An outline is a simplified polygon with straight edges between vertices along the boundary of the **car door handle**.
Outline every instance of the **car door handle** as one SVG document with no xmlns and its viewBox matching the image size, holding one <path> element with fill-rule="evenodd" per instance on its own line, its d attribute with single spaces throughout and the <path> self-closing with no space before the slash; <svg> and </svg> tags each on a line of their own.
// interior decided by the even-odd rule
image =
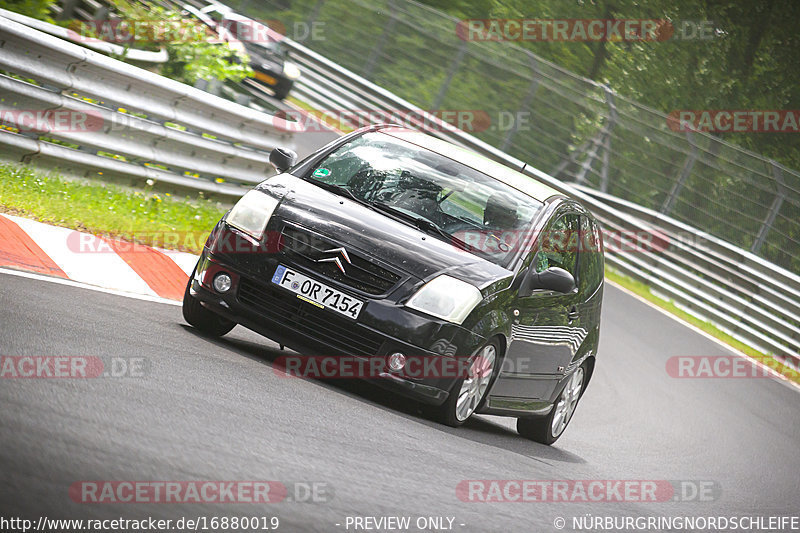
<svg viewBox="0 0 800 533">
<path fill-rule="evenodd" d="M 577 306 L 572 306 L 567 313 L 567 318 L 568 318 L 570 322 L 577 320 L 581 317 L 580 316 Z"/>
</svg>

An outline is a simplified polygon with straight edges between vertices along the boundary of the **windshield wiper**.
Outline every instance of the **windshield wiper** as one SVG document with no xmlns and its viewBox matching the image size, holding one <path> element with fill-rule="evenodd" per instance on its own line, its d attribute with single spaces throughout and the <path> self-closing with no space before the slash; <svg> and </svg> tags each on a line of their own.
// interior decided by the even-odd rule
<svg viewBox="0 0 800 533">
<path fill-rule="evenodd" d="M 315 180 L 309 179 L 305 179 L 307 181 L 336 194 L 346 196 L 360 204 L 365 206 L 375 211 L 375 208 L 371 202 L 357 196 L 348 188 L 338 185 Z"/>
<path fill-rule="evenodd" d="M 472 250 L 472 247 L 462 240 L 447 232 L 437 225 L 424 217 L 412 215 L 391 205 L 381 202 L 372 202 L 373 206 L 400 218 L 412 223 L 415 227 L 430 234 L 435 234 L 439 236 L 444 240 L 461 248 L 467 251 Z"/>
</svg>

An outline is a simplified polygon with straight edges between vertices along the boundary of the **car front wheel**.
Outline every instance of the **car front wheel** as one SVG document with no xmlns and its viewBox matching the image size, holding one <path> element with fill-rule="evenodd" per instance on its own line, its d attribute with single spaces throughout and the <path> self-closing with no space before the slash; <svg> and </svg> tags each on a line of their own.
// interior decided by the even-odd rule
<svg viewBox="0 0 800 533">
<path fill-rule="evenodd" d="M 236 323 L 228 320 L 207 309 L 201 305 L 200 301 L 190 294 L 190 289 L 194 273 L 193 272 L 189 279 L 184 295 L 182 309 L 184 320 L 201 332 L 207 335 L 216 337 L 225 335 L 235 327 Z"/>
<path fill-rule="evenodd" d="M 481 406 L 485 399 L 498 365 L 498 344 L 494 341 L 490 341 L 473 356 L 468 362 L 466 375 L 457 380 L 446 402 L 438 408 L 437 414 L 440 421 L 449 426 L 456 427 L 464 424 L 471 415 Z"/>
<path fill-rule="evenodd" d="M 519 418 L 517 422 L 517 430 L 520 435 L 528 439 L 547 445 L 553 444 L 563 433 L 570 421 L 577 407 L 585 383 L 586 375 L 585 364 L 575 370 L 565 385 L 551 411 L 548 415 L 541 417 Z"/>
<path fill-rule="evenodd" d="M 273 89 L 274 93 L 274 97 L 279 100 L 283 100 L 287 97 L 293 86 L 293 83 L 290 81 L 280 81 Z"/>
</svg>

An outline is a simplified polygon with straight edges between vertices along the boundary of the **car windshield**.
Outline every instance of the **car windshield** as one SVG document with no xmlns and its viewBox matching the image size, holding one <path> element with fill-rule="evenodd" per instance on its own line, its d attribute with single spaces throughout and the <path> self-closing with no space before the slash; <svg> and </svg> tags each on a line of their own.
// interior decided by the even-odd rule
<svg viewBox="0 0 800 533">
<path fill-rule="evenodd" d="M 329 189 L 340 190 L 343 194 L 462 247 L 468 251 L 504 267 L 512 260 L 524 236 L 543 204 L 532 197 L 498 180 L 446 157 L 416 145 L 385 134 L 375 132 L 365 134 L 340 147 L 313 168 L 307 178 Z"/>
<path fill-rule="evenodd" d="M 234 37 L 243 43 L 248 50 L 253 53 L 272 54 L 286 56 L 286 49 L 282 43 L 283 36 L 277 32 L 273 31 L 267 26 L 258 22 L 246 19 L 241 20 L 233 19 L 225 19 L 222 23 L 223 27 Z"/>
<path fill-rule="evenodd" d="M 276 55 L 286 59 L 288 51 L 282 43 L 278 41 L 261 41 L 263 42 L 247 43 L 251 46 L 247 47 L 256 54 Z"/>
</svg>

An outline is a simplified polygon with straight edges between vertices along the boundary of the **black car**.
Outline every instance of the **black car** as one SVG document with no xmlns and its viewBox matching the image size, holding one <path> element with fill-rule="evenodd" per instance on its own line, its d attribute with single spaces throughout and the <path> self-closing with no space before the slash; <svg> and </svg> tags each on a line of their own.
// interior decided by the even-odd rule
<svg viewBox="0 0 800 533">
<path fill-rule="evenodd" d="M 295 82 L 301 75 L 299 68 L 290 60 L 288 51 L 283 43 L 284 36 L 260 22 L 240 15 L 222 4 L 214 2 L 199 10 L 189 5 L 184 5 L 184 9 L 199 19 L 215 32 L 220 39 L 249 57 L 249 63 L 254 73 L 254 82 L 271 90 L 275 97 L 281 100 L 287 97 Z"/>
<path fill-rule="evenodd" d="M 367 127 L 336 140 L 297 164 L 293 153 L 276 148 L 269 157 L 280 173 L 247 192 L 213 229 L 187 287 L 183 304 L 184 319 L 207 335 L 223 335 L 239 323 L 305 355 L 321 354 L 387 362 L 373 381 L 427 404 L 444 423 L 458 427 L 475 412 L 517 417 L 517 430 L 526 437 L 549 445 L 561 435 L 591 377 L 597 353 L 603 286 L 603 250 L 598 224 L 582 205 L 544 184 L 499 163 L 420 132 L 385 125 Z M 436 363 L 431 372 L 410 374 L 403 370 L 418 359 Z M 437 373 L 449 363 L 462 370 L 455 374 Z"/>
</svg>

